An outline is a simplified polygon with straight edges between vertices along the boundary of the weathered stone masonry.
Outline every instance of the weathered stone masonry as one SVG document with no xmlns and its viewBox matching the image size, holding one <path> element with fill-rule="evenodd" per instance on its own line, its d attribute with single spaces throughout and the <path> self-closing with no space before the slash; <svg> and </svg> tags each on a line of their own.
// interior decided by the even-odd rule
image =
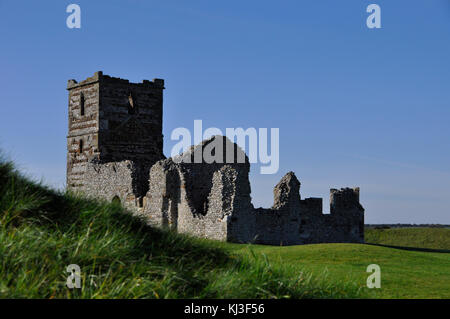
<svg viewBox="0 0 450 319">
<path fill-rule="evenodd" d="M 330 189 L 330 214 L 322 214 L 322 198 L 300 198 L 300 183 L 293 172 L 288 172 L 274 188 L 274 205 L 269 209 L 254 208 L 251 202 L 249 176 L 250 165 L 247 156 L 238 146 L 223 136 L 215 136 L 191 148 L 181 155 L 166 159 L 163 154 L 162 117 L 162 108 L 164 81 L 159 79 L 134 83 L 97 72 L 94 76 L 78 83 L 74 80 L 68 81 L 69 99 L 69 122 L 67 170 L 67 187 L 73 191 L 108 200 L 118 200 L 128 208 L 144 217 L 151 225 L 170 228 L 179 232 L 201 237 L 226 241 L 281 245 L 333 242 L 364 242 L 364 210 L 359 201 L 359 188 Z M 194 155 L 205 151 L 214 152 L 220 149 L 224 151 L 211 164 L 202 160 L 197 163 Z"/>
<path fill-rule="evenodd" d="M 123 202 L 132 200 L 141 201 L 148 189 L 148 172 L 153 164 L 164 157 L 162 150 L 163 141 L 162 128 L 162 110 L 164 81 L 156 78 L 152 81 L 145 80 L 141 83 L 131 83 L 127 80 L 112 77 L 105 75 L 101 72 L 96 72 L 94 76 L 78 83 L 74 80 L 69 80 L 67 88 L 69 92 L 69 124 L 67 140 L 68 149 L 67 162 L 67 186 L 74 191 L 83 191 L 89 194 L 95 194 L 108 198 L 115 186 L 117 195 Z M 121 161 L 131 161 L 126 164 Z M 105 163 L 109 164 L 103 167 Z"/>
</svg>

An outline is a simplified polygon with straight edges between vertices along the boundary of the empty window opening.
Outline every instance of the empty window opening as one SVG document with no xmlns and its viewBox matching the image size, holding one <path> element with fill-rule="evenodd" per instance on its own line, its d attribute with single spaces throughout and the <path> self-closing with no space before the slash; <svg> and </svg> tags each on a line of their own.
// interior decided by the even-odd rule
<svg viewBox="0 0 450 319">
<path fill-rule="evenodd" d="M 133 114 L 134 112 L 134 105 L 133 96 L 130 91 L 130 94 L 128 96 L 128 114 Z"/>
<path fill-rule="evenodd" d="M 85 115 L 85 101 L 84 94 L 82 93 L 80 93 L 80 115 L 83 116 Z"/>
<path fill-rule="evenodd" d="M 82 153 L 83 151 L 83 140 L 80 140 L 79 143 L 79 153 Z"/>
<path fill-rule="evenodd" d="M 121 203 L 121 201 L 119 197 L 118 196 L 114 196 L 112 200 L 112 203 L 118 205 L 122 204 Z"/>
<path fill-rule="evenodd" d="M 136 109 L 135 100 L 131 91 L 128 96 L 128 114 L 134 114 L 136 113 Z"/>
</svg>

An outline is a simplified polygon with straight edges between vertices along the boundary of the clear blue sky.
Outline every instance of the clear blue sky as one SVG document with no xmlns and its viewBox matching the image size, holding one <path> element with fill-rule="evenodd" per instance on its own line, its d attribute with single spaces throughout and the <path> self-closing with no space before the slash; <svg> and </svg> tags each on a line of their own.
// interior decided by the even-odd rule
<svg viewBox="0 0 450 319">
<path fill-rule="evenodd" d="M 211 1 L 0 1 L 0 146 L 25 172 L 61 188 L 65 180 L 67 121 L 67 79 L 81 80 L 100 70 L 107 74 L 137 81 L 158 77 L 166 80 L 164 114 L 165 154 L 169 154 L 172 144 L 170 134 L 174 128 L 183 126 L 192 129 L 194 119 L 202 119 L 204 127 L 280 127 L 280 171 L 274 175 L 260 175 L 255 166 L 251 171 L 252 193 L 255 206 L 271 206 L 273 187 L 287 171 L 294 170 L 302 184 L 301 197 L 323 197 L 326 213 L 330 187 L 361 186 L 361 203 L 366 209 L 366 223 L 450 223 L 450 0 L 379 0 L 243 1 L 225 0 Z M 66 28 L 66 6 L 71 3 L 80 4 L 82 12 L 82 28 L 78 30 Z M 375 2 L 381 6 L 382 29 L 366 28 L 366 6 Z"/>
</svg>

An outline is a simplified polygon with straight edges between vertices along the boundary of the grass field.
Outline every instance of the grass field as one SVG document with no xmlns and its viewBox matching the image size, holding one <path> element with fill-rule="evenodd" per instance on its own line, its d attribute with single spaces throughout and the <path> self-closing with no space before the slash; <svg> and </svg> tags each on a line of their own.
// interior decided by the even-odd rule
<svg viewBox="0 0 450 319">
<path fill-rule="evenodd" d="M 354 282 L 364 288 L 368 274 L 365 270 L 369 264 L 378 264 L 381 269 L 381 289 L 375 289 L 362 288 L 366 293 L 370 290 L 369 297 L 380 298 L 450 298 L 450 253 L 443 253 L 421 252 L 362 244 L 317 244 L 311 245 L 282 247 L 260 246 L 251 246 L 254 253 L 265 254 L 274 265 L 290 265 L 292 275 L 305 271 L 314 275 L 322 276 L 326 275 L 331 280 L 336 280 L 340 282 Z M 248 254 L 248 248 L 238 245 L 234 245 L 226 249 L 238 254 Z"/>
<path fill-rule="evenodd" d="M 372 245 L 352 244 L 324 244 L 284 247 L 231 244 L 191 238 L 170 232 L 152 229 L 123 211 L 120 206 L 75 197 L 67 193 L 59 193 L 28 180 L 15 171 L 11 163 L 0 161 L 0 297 L 7 298 L 381 298 L 450 298 L 450 254 L 399 249 Z M 65 267 L 70 264 L 77 264 L 81 267 L 82 289 L 69 290 L 65 285 L 68 274 Z M 382 289 L 369 289 L 365 287 L 367 275 L 366 266 L 373 263 L 380 265 Z"/>
<path fill-rule="evenodd" d="M 365 230 L 365 242 L 370 243 L 392 246 L 396 246 L 416 248 L 421 248 L 439 250 L 446 250 L 450 252 L 450 228 L 404 228 L 382 229 L 376 229 L 370 228 Z"/>
</svg>

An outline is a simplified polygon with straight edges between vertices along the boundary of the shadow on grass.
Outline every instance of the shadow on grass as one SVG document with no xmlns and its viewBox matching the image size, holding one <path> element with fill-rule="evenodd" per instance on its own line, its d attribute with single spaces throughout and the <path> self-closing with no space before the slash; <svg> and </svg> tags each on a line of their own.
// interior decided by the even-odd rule
<svg viewBox="0 0 450 319">
<path fill-rule="evenodd" d="M 135 258 L 141 258 L 145 256 L 162 258 L 162 262 L 175 258 L 187 265 L 201 265 L 203 260 L 206 264 L 205 267 L 225 267 L 230 260 L 228 254 L 221 249 L 213 246 L 205 241 L 181 234 L 171 230 L 160 229 L 149 226 L 140 218 L 135 216 L 118 204 L 113 204 L 98 200 L 78 197 L 66 193 L 58 196 L 53 196 L 53 200 L 45 205 L 49 227 L 56 223 L 59 229 L 67 230 L 75 225 L 81 229 L 86 229 L 94 220 L 98 227 L 97 231 L 101 232 L 112 231 L 119 231 L 125 236 L 129 238 L 135 245 L 129 254 Z"/>
<path fill-rule="evenodd" d="M 424 252 L 441 253 L 450 253 L 450 250 L 442 249 L 421 248 L 417 247 L 398 246 L 381 244 L 371 243 L 364 243 L 368 245 L 369 245 L 385 247 L 390 248 L 405 250 L 412 251 Z"/>
</svg>

